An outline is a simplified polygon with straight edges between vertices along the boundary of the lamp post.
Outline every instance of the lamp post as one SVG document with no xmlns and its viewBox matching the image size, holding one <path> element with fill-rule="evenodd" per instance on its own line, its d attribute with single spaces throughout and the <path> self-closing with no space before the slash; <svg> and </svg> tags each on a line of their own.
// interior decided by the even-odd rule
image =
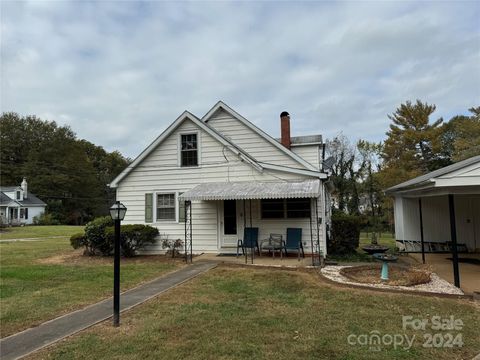
<svg viewBox="0 0 480 360">
<path fill-rule="evenodd" d="M 114 312 L 113 319 L 113 323 L 115 327 L 119 327 L 119 322 L 120 316 L 119 312 L 120 308 L 120 222 L 124 219 L 127 209 L 123 204 L 117 201 L 109 209 L 111 217 L 115 223 L 115 232 L 114 255 L 114 285 L 113 308 Z"/>
</svg>

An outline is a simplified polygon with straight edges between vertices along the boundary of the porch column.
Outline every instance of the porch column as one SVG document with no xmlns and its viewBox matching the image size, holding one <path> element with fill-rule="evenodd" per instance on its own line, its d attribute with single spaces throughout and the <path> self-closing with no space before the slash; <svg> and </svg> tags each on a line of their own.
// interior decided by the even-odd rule
<svg viewBox="0 0 480 360">
<path fill-rule="evenodd" d="M 457 244 L 456 225 L 455 216 L 454 201 L 454 197 L 453 193 L 448 195 L 449 203 L 450 222 L 451 238 L 451 247 L 453 262 L 454 284 L 456 287 L 460 288 L 459 268 L 458 259 Z"/>
</svg>

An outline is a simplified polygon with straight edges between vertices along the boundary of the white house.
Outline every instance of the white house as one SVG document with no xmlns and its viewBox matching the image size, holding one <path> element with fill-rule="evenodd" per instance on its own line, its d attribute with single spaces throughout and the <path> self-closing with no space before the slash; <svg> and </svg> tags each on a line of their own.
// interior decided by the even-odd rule
<svg viewBox="0 0 480 360">
<path fill-rule="evenodd" d="M 395 235 L 400 247 L 406 246 L 407 251 L 412 251 L 420 252 L 421 239 L 424 243 L 424 251 L 429 252 L 450 251 L 453 231 L 456 236 L 456 241 L 459 246 L 459 250 L 480 251 L 480 156 L 475 156 L 405 182 L 385 190 L 387 194 L 394 196 Z"/>
<path fill-rule="evenodd" d="M 328 175 L 321 170 L 323 144 L 321 135 L 290 137 L 290 116 L 285 111 L 281 119 L 281 141 L 276 140 L 220 101 L 200 119 L 186 110 L 109 185 L 116 190 L 117 199 L 128 208 L 124 223 L 143 223 L 155 226 L 171 239 L 179 238 L 191 244 L 194 253 L 231 253 L 236 251 L 237 240 L 242 238 L 244 227 L 259 227 L 259 240 L 269 237 L 271 233 L 286 235 L 286 228 L 301 228 L 303 245 L 306 253 L 326 254 L 326 227 L 330 220 L 329 196 L 325 186 Z M 151 252 L 162 252 L 160 243 L 146 249 Z"/>
<path fill-rule="evenodd" d="M 28 185 L 26 180 L 24 177 L 20 186 L 14 186 L 0 187 L 0 217 L 1 223 L 6 224 L 13 225 L 32 224 L 34 216 L 38 216 L 44 213 L 46 205 L 44 202 L 28 191 Z"/>
</svg>

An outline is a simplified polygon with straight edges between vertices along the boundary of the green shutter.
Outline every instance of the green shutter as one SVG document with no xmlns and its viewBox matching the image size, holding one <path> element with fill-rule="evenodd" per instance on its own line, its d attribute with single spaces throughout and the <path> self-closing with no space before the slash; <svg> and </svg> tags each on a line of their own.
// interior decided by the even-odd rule
<svg viewBox="0 0 480 360">
<path fill-rule="evenodd" d="M 184 221 L 185 223 L 185 201 L 183 200 L 179 200 L 179 206 L 178 204 L 179 214 L 179 222 L 183 223 Z M 184 193 L 179 193 L 179 195 L 183 194 Z"/>
<path fill-rule="evenodd" d="M 152 223 L 153 221 L 153 195 L 152 193 L 149 193 L 145 194 L 145 222 L 148 223 Z"/>
</svg>

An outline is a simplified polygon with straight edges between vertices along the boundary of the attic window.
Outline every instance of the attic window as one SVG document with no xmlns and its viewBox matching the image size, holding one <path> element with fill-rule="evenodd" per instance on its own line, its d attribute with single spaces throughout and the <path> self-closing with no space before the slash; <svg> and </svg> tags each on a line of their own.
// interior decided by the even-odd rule
<svg viewBox="0 0 480 360">
<path fill-rule="evenodd" d="M 198 166 L 198 149 L 197 134 L 186 134 L 181 136 L 181 166 L 183 167 Z"/>
<path fill-rule="evenodd" d="M 16 200 L 21 200 L 21 192 L 20 191 L 16 191 Z"/>
</svg>

